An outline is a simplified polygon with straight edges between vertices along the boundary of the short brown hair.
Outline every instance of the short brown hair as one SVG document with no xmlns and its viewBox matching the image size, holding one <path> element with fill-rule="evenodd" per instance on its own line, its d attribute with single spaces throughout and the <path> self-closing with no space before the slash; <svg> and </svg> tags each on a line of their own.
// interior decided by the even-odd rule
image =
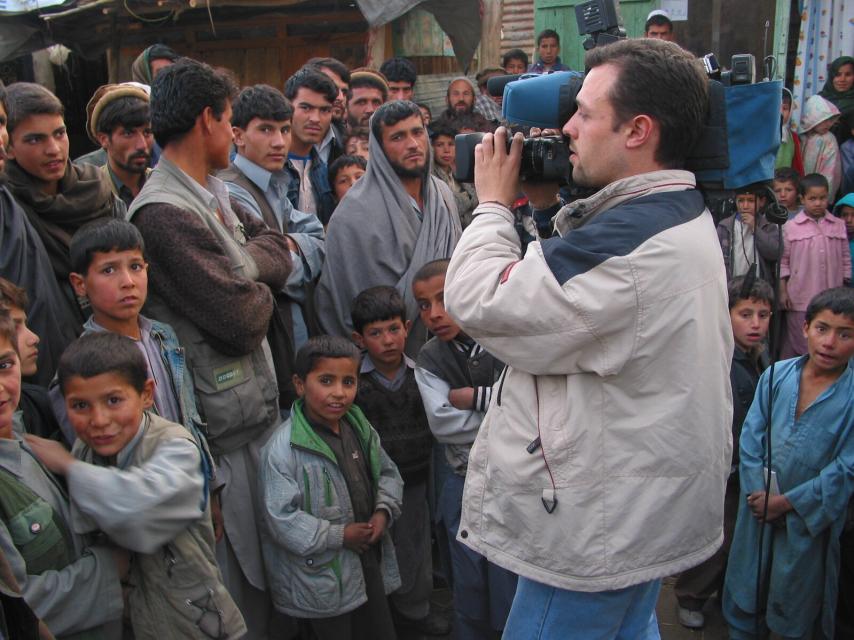
<svg viewBox="0 0 854 640">
<path fill-rule="evenodd" d="M 17 332 L 15 324 L 11 316 L 9 307 L 1 303 L 0 304 L 0 339 L 5 338 L 10 344 L 15 353 L 19 355 L 17 347 Z"/>
<path fill-rule="evenodd" d="M 615 127 L 638 115 L 647 115 L 657 121 L 660 127 L 660 141 L 654 160 L 669 168 L 682 168 L 689 153 L 698 141 L 708 108 L 708 82 L 701 63 L 689 53 L 674 43 L 655 39 L 627 39 L 586 52 L 585 65 L 590 69 L 609 63 L 618 68 L 619 74 L 609 97 L 616 114 Z"/>
<path fill-rule="evenodd" d="M 28 305 L 28 298 L 25 290 L 4 278 L 0 277 L 0 304 L 17 308 L 22 310 L 26 310 Z"/>
<path fill-rule="evenodd" d="M 64 107 L 58 98 L 49 90 L 38 84 L 25 82 L 20 82 L 9 85 L 6 89 L 7 128 L 10 135 L 19 124 L 32 115 L 55 115 L 64 116 Z"/>
</svg>

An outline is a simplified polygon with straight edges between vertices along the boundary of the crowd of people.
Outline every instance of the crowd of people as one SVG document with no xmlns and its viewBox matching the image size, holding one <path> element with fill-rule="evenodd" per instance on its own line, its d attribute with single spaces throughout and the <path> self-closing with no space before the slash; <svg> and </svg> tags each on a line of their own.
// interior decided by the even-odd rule
<svg viewBox="0 0 854 640">
<path fill-rule="evenodd" d="M 518 138 L 509 152 L 499 98 L 486 91 L 493 75 L 563 71 L 558 33 L 540 32 L 533 64 L 521 49 L 507 52 L 500 66 L 451 80 L 440 115 L 417 101 L 417 68 L 404 57 L 353 70 L 334 58 L 312 58 L 281 86 L 237 86 L 233 74 L 153 44 L 134 61 L 131 81 L 99 87 L 86 107 L 86 134 L 100 149 L 71 160 L 63 105 L 46 87 L 22 81 L 0 89 L 0 570 L 3 637 L 392 639 L 406 634 L 479 638 L 658 638 L 654 609 L 663 576 L 673 575 L 680 623 L 703 627 L 703 606 L 717 592 L 733 638 L 751 638 L 759 627 L 795 639 L 845 637 L 854 595 L 854 547 L 845 516 L 854 486 L 854 371 L 854 298 L 851 251 L 854 246 L 854 196 L 849 186 L 854 58 L 834 60 L 827 88 L 805 104 L 798 134 L 788 126 L 787 100 L 774 186 L 747 185 L 734 193 L 736 210 L 714 226 L 691 174 L 681 169 L 705 110 L 705 78 L 695 60 L 673 43 L 669 18 L 655 10 L 647 21 L 647 37 L 591 51 L 577 114 L 564 126 L 578 184 L 602 190 L 583 201 L 563 202 L 556 185 L 518 185 Z M 664 70 L 678 106 L 641 101 L 617 110 L 616 82 L 641 87 Z M 476 186 L 455 180 L 455 135 L 485 132 L 476 155 Z M 791 214 L 781 233 L 762 213 L 775 197 Z M 431 600 L 437 578 L 451 590 L 453 611 L 434 610 Z M 768 343 L 776 290 L 785 321 Z M 757 559 L 766 567 L 765 588 L 756 593 Z M 764 459 L 769 419 L 775 463 Z M 762 370 L 781 357 L 772 381 Z"/>
</svg>

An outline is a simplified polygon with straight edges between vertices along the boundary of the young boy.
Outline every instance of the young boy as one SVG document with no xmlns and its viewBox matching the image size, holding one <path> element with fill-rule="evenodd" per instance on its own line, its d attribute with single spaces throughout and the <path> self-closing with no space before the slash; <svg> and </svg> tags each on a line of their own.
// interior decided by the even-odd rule
<svg viewBox="0 0 854 640">
<path fill-rule="evenodd" d="M 734 407 L 732 425 L 734 454 L 725 494 L 724 525 L 724 543 L 713 556 L 699 565 L 682 573 L 677 579 L 674 590 L 678 603 L 678 620 L 684 626 L 690 628 L 702 628 L 706 621 L 702 610 L 707 600 L 722 588 L 729 548 L 732 538 L 738 507 L 739 486 L 738 467 L 738 445 L 743 422 L 754 397 L 760 374 L 767 367 L 768 359 L 763 342 L 768 333 L 773 301 L 773 290 L 765 280 L 753 279 L 747 283 L 745 278 L 735 278 L 728 282 L 729 309 L 735 343 L 730 375 Z"/>
<path fill-rule="evenodd" d="M 395 634 L 386 596 L 401 585 L 388 527 L 399 515 L 404 484 L 395 466 L 381 447 L 379 437 L 359 408 L 353 405 L 358 383 L 359 349 L 342 337 L 320 336 L 309 339 L 296 355 L 294 382 L 298 396 L 287 421 L 280 425 L 261 452 L 260 479 L 263 550 L 274 606 L 281 612 L 303 619 L 318 640 L 394 639 Z"/>
<path fill-rule="evenodd" d="M 354 155 L 363 157 L 367 163 L 369 159 L 369 133 L 367 128 L 362 127 L 358 127 L 351 130 L 345 141 L 345 151 L 346 155 Z"/>
<path fill-rule="evenodd" d="M 804 172 L 800 138 L 790 125 L 793 96 L 791 91 L 784 87 L 782 91 L 781 110 L 781 143 L 776 156 L 775 165 L 777 169 L 787 168 L 795 171 L 796 175 L 803 175 Z"/>
<path fill-rule="evenodd" d="M 233 103 L 231 123 L 237 154 L 226 169 L 218 173 L 218 177 L 225 182 L 231 198 L 264 221 L 267 226 L 286 235 L 293 267 L 283 294 L 275 297 L 278 309 L 291 329 L 283 351 L 277 351 L 274 358 L 280 393 L 280 409 L 287 411 L 295 398 L 289 384 L 292 373 L 290 365 L 297 350 L 307 339 L 315 323 L 312 306 L 313 286 L 320 274 L 325 254 L 324 228 L 316 214 L 296 210 L 288 198 L 283 196 L 287 192 L 291 179 L 285 167 L 292 140 L 293 106 L 280 91 L 268 85 L 260 84 L 244 88 Z"/>
<path fill-rule="evenodd" d="M 28 328 L 26 311 L 28 304 L 27 294 L 23 289 L 3 278 L 0 278 L 0 304 L 8 306 L 8 312 L 14 323 L 16 331 L 16 347 L 20 360 L 21 376 L 26 377 L 33 377 L 37 372 L 37 368 L 39 337 Z"/>
<path fill-rule="evenodd" d="M 29 446 L 21 440 L 21 413 L 17 404 L 21 393 L 21 366 L 16 347 L 17 337 L 13 319 L 5 307 L 0 307 L 0 549 L 7 559 L 26 601 L 59 638 L 81 633 L 80 637 L 120 638 L 120 620 L 123 608 L 120 581 L 127 577 L 129 559 L 126 552 L 103 545 L 87 546 L 83 537 L 72 532 L 72 518 L 66 493 L 54 477 L 38 462 Z"/>
<path fill-rule="evenodd" d="M 84 332 L 113 332 L 130 338 L 144 356 L 154 387 L 153 410 L 168 421 L 182 424 L 202 441 L 201 431 L 204 427 L 196 409 L 194 385 L 184 361 L 184 353 L 172 328 L 168 325 L 151 320 L 140 313 L 147 297 L 148 279 L 144 242 L 137 227 L 121 219 L 86 224 L 73 237 L 70 246 L 72 272 L 69 278 L 76 294 L 88 300 L 93 313 L 84 325 Z M 61 390 L 54 384 L 50 391 L 55 410 L 70 442 L 74 442 Z"/>
<path fill-rule="evenodd" d="M 750 271 L 770 282 L 774 276 L 773 264 L 780 258 L 780 246 L 778 228 L 766 220 L 759 209 L 759 196 L 753 184 L 735 190 L 737 213 L 718 222 L 717 231 L 723 254 L 728 278 L 744 276 Z"/>
<path fill-rule="evenodd" d="M 837 288 L 824 291 L 810 300 L 803 329 L 808 345 L 808 355 L 777 363 L 774 374 L 773 407 L 769 416 L 769 378 L 767 370 L 760 379 L 756 396 L 745 421 L 740 441 L 740 479 L 742 492 L 723 596 L 723 611 L 733 639 L 753 638 L 756 611 L 764 612 L 761 631 L 768 629 L 786 638 L 833 638 L 833 619 L 836 600 L 840 532 L 844 524 L 846 509 L 854 484 L 850 470 L 854 464 L 854 372 L 849 361 L 854 354 L 854 289 Z M 757 601 L 756 586 L 757 562 L 760 557 L 764 568 L 762 599 Z M 768 466 L 774 472 L 766 513 L 765 472 Z M 766 421 L 770 418 L 772 460 L 766 460 Z M 765 528 L 762 549 L 756 548 L 762 521 L 773 524 Z"/>
<path fill-rule="evenodd" d="M 845 222 L 850 252 L 854 257 L 854 193 L 849 193 L 838 200 L 834 208 L 833 214 Z M 854 280 L 854 272 L 852 272 L 852 280 Z"/>
<path fill-rule="evenodd" d="M 236 639 L 247 633 L 243 618 L 225 588 L 214 555 L 215 541 L 201 463 L 205 454 L 185 428 L 147 410 L 153 406 L 155 382 L 149 377 L 146 359 L 130 338 L 109 332 L 96 332 L 82 337 L 68 348 L 61 358 L 57 374 L 69 418 L 78 436 L 71 455 L 58 443 L 28 435 L 27 440 L 43 464 L 67 479 L 72 505 L 75 530 L 80 533 L 102 532 L 114 543 L 133 553 L 127 585 L 128 614 L 135 639 L 161 640 L 165 638 Z"/>
<path fill-rule="evenodd" d="M 27 325 L 28 296 L 25 290 L 0 277 L 0 308 L 4 308 L 13 321 L 16 332 L 16 349 L 19 356 L 20 367 L 22 376 L 31 378 L 37 374 L 37 364 L 40 339 Z M 53 412 L 47 390 L 43 387 L 33 383 L 22 382 L 19 408 L 23 419 L 14 425 L 24 432 L 46 437 L 60 437 L 60 428 Z"/>
<path fill-rule="evenodd" d="M 444 446 L 447 463 L 451 468 L 437 499 L 437 518 L 444 528 L 449 541 L 455 617 L 455 632 L 462 638 L 489 637 L 503 630 L 516 589 L 516 576 L 490 562 L 457 540 L 468 455 L 492 396 L 492 387 L 505 366 L 464 334 L 444 309 L 444 284 L 449 260 L 436 260 L 426 264 L 415 274 L 412 285 L 422 322 L 434 336 L 422 348 L 418 355 L 415 374 L 433 435 Z"/>
<path fill-rule="evenodd" d="M 430 136 L 434 160 L 432 173 L 449 186 L 456 202 L 462 226 L 465 229 L 472 220 L 472 213 L 478 204 L 476 192 L 473 184 L 460 183 L 454 176 L 455 166 L 455 138 L 459 130 L 446 121 L 439 121 L 430 128 Z"/>
<path fill-rule="evenodd" d="M 506 52 L 502 57 L 502 66 L 505 73 L 509 75 L 522 74 L 526 72 L 529 63 L 527 54 L 522 49 L 513 49 Z"/>
<path fill-rule="evenodd" d="M 536 40 L 537 46 L 537 61 L 531 65 L 527 72 L 532 73 L 541 74 L 553 71 L 567 71 L 572 70 L 568 66 L 562 63 L 559 56 L 560 48 L 560 41 L 558 33 L 552 29 L 546 29 L 539 33 Z"/>
<path fill-rule="evenodd" d="M 779 204 L 786 207 L 788 214 L 788 219 L 792 219 L 801 209 L 798 193 L 800 178 L 799 174 L 793 169 L 789 167 L 775 169 L 773 184 L 773 189 L 776 197 Z"/>
<path fill-rule="evenodd" d="M 404 490 L 402 512 L 391 531 L 400 570 L 402 585 L 391 597 L 400 625 L 431 635 L 446 635 L 449 631 L 448 621 L 430 613 L 430 598 L 432 590 L 431 531 L 428 503 L 428 482 L 433 440 L 414 373 L 415 363 L 403 353 L 411 321 L 407 321 L 405 303 L 394 287 L 378 286 L 362 291 L 354 301 L 351 315 L 355 330 L 352 335 L 354 342 L 365 351 L 360 368 L 360 380 L 356 402 L 380 435 L 383 448 L 396 465 L 404 482 Z"/>
<path fill-rule="evenodd" d="M 426 103 L 418 102 L 416 104 L 421 112 L 425 126 L 429 127 L 432 121 L 432 113 L 429 106 Z"/>
<path fill-rule="evenodd" d="M 827 210 L 829 196 L 828 183 L 825 177 L 819 174 L 808 174 L 801 180 L 799 190 L 803 210 L 783 226 L 784 247 L 780 268 L 780 297 L 781 307 L 786 309 L 786 330 L 781 352 L 783 359 L 807 353 L 807 346 L 801 329 L 808 302 L 816 295 L 827 288 L 838 287 L 848 282 L 852 272 L 852 263 L 845 223 Z"/>
<path fill-rule="evenodd" d="M 56 300 L 57 312 L 69 321 L 76 320 L 76 329 L 86 320 L 86 314 L 70 290 L 68 275 L 70 271 L 69 241 L 73 233 L 84 224 L 94 220 L 123 216 L 126 208 L 123 202 L 112 194 L 110 188 L 101 178 L 100 169 L 88 164 L 75 165 L 69 159 L 69 141 L 64 118 L 64 107 L 58 98 L 47 89 L 35 83 L 17 82 L 6 89 L 9 141 L 4 172 L 7 186 L 40 237 L 49 256 L 57 282 L 65 295 Z"/>
<path fill-rule="evenodd" d="M 336 202 L 340 202 L 355 182 L 365 174 L 367 167 L 367 163 L 364 157 L 357 155 L 343 155 L 332 162 L 329 168 L 329 181 L 332 186 L 335 196 Z"/>
</svg>

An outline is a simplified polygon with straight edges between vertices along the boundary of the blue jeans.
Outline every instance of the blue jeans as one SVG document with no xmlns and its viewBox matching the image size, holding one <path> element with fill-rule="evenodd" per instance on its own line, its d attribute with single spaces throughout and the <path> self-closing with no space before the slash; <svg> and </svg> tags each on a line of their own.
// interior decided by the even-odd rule
<svg viewBox="0 0 854 640">
<path fill-rule="evenodd" d="M 657 580 L 614 591 L 596 592 L 580 592 L 559 589 L 520 577 L 516 593 L 503 636 L 505 640 L 660 640 L 655 608 L 662 582 Z"/>
</svg>

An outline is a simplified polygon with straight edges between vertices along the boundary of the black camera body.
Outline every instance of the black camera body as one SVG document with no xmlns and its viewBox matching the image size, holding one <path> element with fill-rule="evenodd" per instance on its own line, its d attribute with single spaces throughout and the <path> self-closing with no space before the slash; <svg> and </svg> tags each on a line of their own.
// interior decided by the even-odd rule
<svg viewBox="0 0 854 640">
<path fill-rule="evenodd" d="M 770 180 L 773 176 L 774 156 L 779 145 L 780 81 L 755 83 L 755 62 L 751 54 L 739 54 L 732 57 L 732 71 L 722 72 L 713 54 L 706 56 L 703 62 L 710 79 L 707 111 L 697 142 L 688 152 L 684 167 L 695 174 L 699 185 L 706 191 L 730 189 L 740 185 Z M 543 129 L 561 129 L 577 110 L 576 98 L 583 81 L 583 73 L 563 71 L 540 75 L 507 76 L 490 79 L 488 89 L 494 95 L 503 95 L 503 116 L 512 128 L 537 127 Z M 526 138 L 521 176 L 530 181 L 555 181 L 566 184 L 572 189 L 572 167 L 564 138 Z M 580 34 L 589 34 L 597 46 L 619 39 L 618 15 L 614 0 L 589 0 L 575 7 Z M 474 149 L 484 134 L 466 134 L 456 136 L 456 179 L 472 183 L 474 176 Z"/>
<path fill-rule="evenodd" d="M 583 74 L 575 72 L 559 72 L 545 75 L 523 74 L 491 78 L 486 86 L 492 96 L 504 95 L 503 114 L 513 126 L 533 126 L 559 129 L 570 119 L 577 109 L 576 97 L 582 85 Z M 547 182 L 555 181 L 564 184 L 571 182 L 572 167 L 566 142 L 561 136 L 524 139 L 520 175 L 523 179 Z M 587 0 L 575 6 L 575 15 L 580 35 L 589 35 L 582 45 L 587 49 L 605 45 L 626 37 L 626 33 L 621 27 L 616 3 L 612 0 Z M 474 182 L 474 147 L 484 138 L 482 133 L 456 135 L 456 160 L 455 178 L 462 182 Z"/>
<path fill-rule="evenodd" d="M 569 150 L 563 138 L 559 136 L 524 138 L 519 176 L 523 179 L 553 182 L 562 182 L 566 180 L 571 167 L 569 160 Z M 457 159 L 455 177 L 461 182 L 474 182 L 474 148 L 483 139 L 484 133 L 458 134 L 455 141 Z M 512 137 L 507 140 L 508 152 L 512 141 Z"/>
</svg>

